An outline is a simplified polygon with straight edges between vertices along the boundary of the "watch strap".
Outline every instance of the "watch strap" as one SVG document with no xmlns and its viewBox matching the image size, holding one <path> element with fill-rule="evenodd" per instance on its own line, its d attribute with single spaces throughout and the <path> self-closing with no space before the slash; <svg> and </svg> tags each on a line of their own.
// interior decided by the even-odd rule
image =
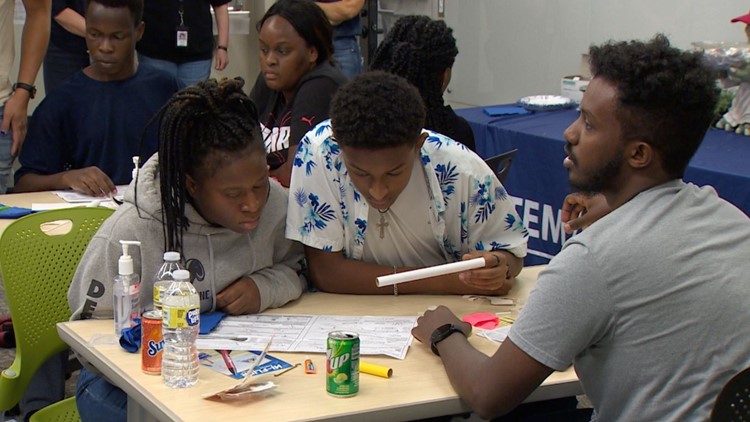
<svg viewBox="0 0 750 422">
<path fill-rule="evenodd" d="M 29 92 L 30 96 L 32 99 L 35 97 L 37 90 L 35 86 L 33 85 L 21 82 L 17 82 L 12 85 L 12 90 L 14 91 L 17 89 L 23 89 Z"/>
<path fill-rule="evenodd" d="M 455 333 L 460 333 L 465 336 L 464 332 L 458 325 L 452 324 L 444 324 L 433 331 L 431 338 L 431 350 L 435 355 L 440 356 L 440 354 L 437 348 L 437 344 L 444 340 L 450 336 Z"/>
</svg>

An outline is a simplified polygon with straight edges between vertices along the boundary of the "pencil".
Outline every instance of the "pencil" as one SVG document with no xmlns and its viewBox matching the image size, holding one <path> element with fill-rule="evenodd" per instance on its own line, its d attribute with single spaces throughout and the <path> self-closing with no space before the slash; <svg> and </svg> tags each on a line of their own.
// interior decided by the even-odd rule
<svg viewBox="0 0 750 422">
<path fill-rule="evenodd" d="M 237 374 L 237 370 L 235 365 L 230 355 L 230 351 L 228 350 L 217 350 L 221 355 L 225 363 L 227 368 L 233 376 Z"/>
</svg>

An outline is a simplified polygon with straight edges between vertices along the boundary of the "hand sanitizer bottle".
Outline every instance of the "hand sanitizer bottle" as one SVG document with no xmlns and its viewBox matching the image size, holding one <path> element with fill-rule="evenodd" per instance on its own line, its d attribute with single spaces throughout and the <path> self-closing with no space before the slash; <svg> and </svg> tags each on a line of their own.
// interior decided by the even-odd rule
<svg viewBox="0 0 750 422">
<path fill-rule="evenodd" d="M 118 274 L 114 279 L 113 292 L 114 296 L 113 300 L 115 332 L 116 336 L 120 337 L 123 329 L 129 328 L 137 324 L 140 318 L 140 280 L 139 275 L 134 273 L 133 268 L 133 259 L 128 253 L 128 246 L 133 245 L 141 246 L 139 241 L 130 241 L 120 240 L 122 247 L 123 253 L 118 262 Z"/>
</svg>

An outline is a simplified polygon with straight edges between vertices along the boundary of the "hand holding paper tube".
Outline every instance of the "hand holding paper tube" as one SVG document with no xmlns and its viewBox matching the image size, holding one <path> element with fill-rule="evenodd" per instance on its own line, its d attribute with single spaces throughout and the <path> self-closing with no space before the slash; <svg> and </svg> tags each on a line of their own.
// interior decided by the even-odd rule
<svg viewBox="0 0 750 422">
<path fill-rule="evenodd" d="M 377 286 L 382 287 L 421 279 L 459 272 L 479 268 L 485 267 L 486 263 L 485 258 L 477 258 L 469 260 L 428 267 L 405 272 L 377 277 Z"/>
</svg>

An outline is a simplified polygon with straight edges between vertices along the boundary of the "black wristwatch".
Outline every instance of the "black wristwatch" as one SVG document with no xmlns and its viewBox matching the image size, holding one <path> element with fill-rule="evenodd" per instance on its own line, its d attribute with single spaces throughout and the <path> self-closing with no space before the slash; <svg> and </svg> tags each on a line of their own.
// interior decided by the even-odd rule
<svg viewBox="0 0 750 422">
<path fill-rule="evenodd" d="M 439 352 L 437 348 L 437 344 L 444 340 L 451 335 L 457 332 L 465 335 L 462 329 L 458 326 L 454 324 L 444 324 L 433 331 L 431 338 L 431 350 L 435 355 L 440 356 Z"/>
<path fill-rule="evenodd" d="M 33 85 L 20 82 L 19 82 L 12 84 L 12 91 L 14 91 L 17 89 L 23 89 L 29 92 L 30 96 L 31 99 L 36 98 L 35 97 L 37 90 L 35 86 Z"/>
</svg>

